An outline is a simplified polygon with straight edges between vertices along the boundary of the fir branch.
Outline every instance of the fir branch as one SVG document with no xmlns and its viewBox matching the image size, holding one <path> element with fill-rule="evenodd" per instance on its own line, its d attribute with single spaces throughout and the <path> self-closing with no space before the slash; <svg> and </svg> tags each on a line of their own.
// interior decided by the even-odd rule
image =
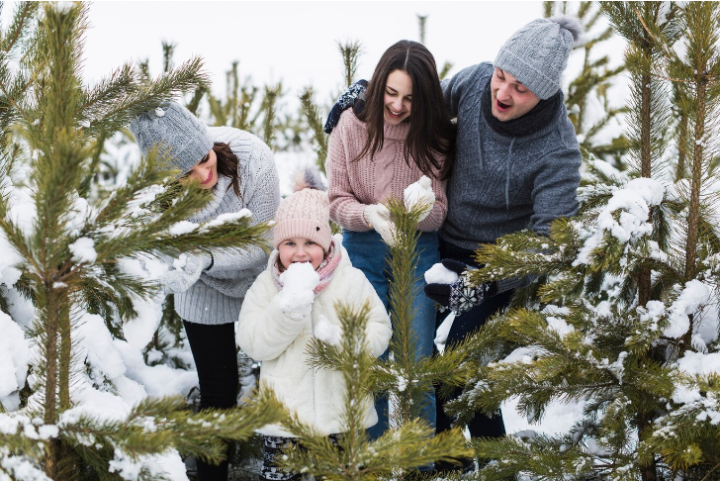
<svg viewBox="0 0 720 481">
<path fill-rule="evenodd" d="M 11 25 L 2 37 L 0 44 L 0 50 L 6 54 L 10 54 L 21 42 L 29 33 L 32 26 L 32 22 L 35 18 L 38 10 L 39 4 L 35 2 L 26 1 L 28 2 L 19 2 L 15 8 L 15 12 L 12 21 Z"/>
<path fill-rule="evenodd" d="M 323 130 L 323 123 L 316 105 L 313 100 L 314 94 L 311 86 L 301 92 L 300 98 L 302 109 L 313 134 L 313 139 L 317 153 L 316 164 L 321 172 L 325 173 L 325 162 L 327 155 L 327 138 Z"/>
</svg>

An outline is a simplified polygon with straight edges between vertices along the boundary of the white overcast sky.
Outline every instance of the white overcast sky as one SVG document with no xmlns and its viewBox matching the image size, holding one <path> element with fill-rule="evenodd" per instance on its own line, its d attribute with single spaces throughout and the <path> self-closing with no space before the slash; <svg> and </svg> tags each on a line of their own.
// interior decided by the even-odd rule
<svg viewBox="0 0 720 481">
<path fill-rule="evenodd" d="M 92 2 L 89 7 L 89 22 L 84 51 L 84 79 L 87 84 L 95 83 L 125 62 L 149 59 L 152 74 L 158 75 L 162 68 L 162 40 L 176 43 L 174 59 L 177 64 L 196 55 L 203 57 L 216 94 L 222 94 L 225 89 L 225 74 L 234 60 L 238 60 L 241 77 L 251 76 L 254 84 L 260 86 L 282 80 L 286 92 L 292 97 L 304 87 L 313 85 L 317 99 L 326 105 L 343 88 L 343 68 L 336 41 L 361 40 L 363 47 L 357 78 L 370 78 L 377 61 L 386 48 L 401 39 L 419 40 L 418 15 L 427 15 L 425 44 L 434 55 L 439 68 L 447 60 L 454 65 L 451 74 L 467 66 L 483 61 L 493 61 L 498 50 L 511 34 L 528 22 L 543 15 L 543 2 L 495 1 L 221 1 L 101 1 Z M 624 43 L 616 39 L 602 48 L 611 54 L 611 65 L 621 62 Z M 581 65 L 581 55 L 578 51 L 571 58 L 567 78 Z M 16 2 L 6 2 L 2 17 L 4 26 Z M 577 7 L 577 2 L 571 2 L 570 11 Z"/>
<path fill-rule="evenodd" d="M 514 31 L 532 19 L 542 16 L 542 2 L 502 2 L 404 1 L 400 2 L 300 1 L 284 2 L 268 0 L 235 2 L 132 2 L 102 1 L 91 4 L 85 54 L 85 79 L 91 84 L 125 61 L 149 58 L 153 73 L 158 73 L 162 67 L 161 40 L 177 43 L 175 54 L 176 63 L 198 54 L 204 58 L 216 91 L 224 90 L 225 74 L 233 60 L 238 60 L 241 75 L 251 75 L 257 84 L 282 81 L 291 94 L 308 85 L 314 85 L 316 91 L 325 96 L 339 89 L 343 78 L 343 68 L 335 41 L 360 40 L 364 47 L 358 73 L 360 77 L 369 78 L 382 52 L 399 39 L 419 40 L 418 14 L 427 15 L 426 45 L 435 56 L 439 67 L 447 60 L 455 65 L 452 72 L 481 61 L 493 60 L 500 46 Z"/>
</svg>

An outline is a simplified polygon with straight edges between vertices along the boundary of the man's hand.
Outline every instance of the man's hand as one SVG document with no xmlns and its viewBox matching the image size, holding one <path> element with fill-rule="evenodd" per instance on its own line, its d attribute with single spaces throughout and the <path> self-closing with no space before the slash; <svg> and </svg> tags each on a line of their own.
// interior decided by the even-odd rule
<svg viewBox="0 0 720 481">
<path fill-rule="evenodd" d="M 469 273 L 473 268 L 453 259 L 443 259 L 441 262 L 444 268 L 458 275 L 457 280 L 449 284 L 435 283 L 430 283 L 426 285 L 424 289 L 426 296 L 434 301 L 444 308 L 450 309 L 458 315 L 482 303 L 488 294 L 489 288 L 489 283 L 484 283 L 478 286 L 473 286 L 470 281 Z"/>
<path fill-rule="evenodd" d="M 358 104 L 357 106 L 364 105 L 364 92 L 368 85 L 368 81 L 361 79 L 350 86 L 338 99 L 331 109 L 323 129 L 325 133 L 330 134 L 335 126 L 338 124 L 340 117 L 343 111 Z"/>
</svg>

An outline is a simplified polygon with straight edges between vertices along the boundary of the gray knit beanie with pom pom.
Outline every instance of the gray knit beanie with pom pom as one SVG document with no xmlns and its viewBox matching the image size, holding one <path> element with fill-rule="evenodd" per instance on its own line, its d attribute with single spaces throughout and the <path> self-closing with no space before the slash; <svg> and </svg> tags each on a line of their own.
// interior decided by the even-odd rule
<svg viewBox="0 0 720 481">
<path fill-rule="evenodd" d="M 561 88 L 560 81 L 562 73 L 566 67 L 568 58 L 575 42 L 583 32 L 583 27 L 576 18 L 567 16 L 559 16 L 546 19 L 538 19 L 529 23 L 513 34 L 500 50 L 494 64 L 498 68 L 508 72 L 516 78 L 542 100 L 552 97 Z"/>
<path fill-rule="evenodd" d="M 153 148 L 158 148 L 158 154 L 169 156 L 172 166 L 185 174 L 212 149 L 213 143 L 204 124 L 186 108 L 175 102 L 165 102 L 154 110 L 137 116 L 130 122 L 130 128 L 144 156 Z"/>
</svg>

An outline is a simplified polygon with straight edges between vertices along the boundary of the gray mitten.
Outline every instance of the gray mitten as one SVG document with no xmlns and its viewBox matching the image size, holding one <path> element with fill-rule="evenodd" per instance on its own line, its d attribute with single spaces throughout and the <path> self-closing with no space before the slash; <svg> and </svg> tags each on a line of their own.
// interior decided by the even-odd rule
<svg viewBox="0 0 720 481">
<path fill-rule="evenodd" d="M 163 285 L 166 293 L 181 293 L 186 291 L 198 281 L 203 271 L 212 265 L 212 256 L 204 251 L 196 254 L 181 254 L 180 257 L 173 262 L 173 269 L 169 270 L 167 274 L 160 278 L 160 281 Z"/>
</svg>

